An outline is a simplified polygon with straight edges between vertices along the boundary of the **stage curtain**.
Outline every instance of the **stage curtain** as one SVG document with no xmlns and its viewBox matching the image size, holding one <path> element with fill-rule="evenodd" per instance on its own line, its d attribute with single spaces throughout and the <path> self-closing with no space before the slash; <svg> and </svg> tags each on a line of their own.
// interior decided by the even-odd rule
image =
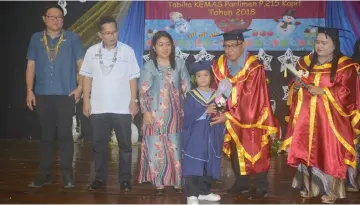
<svg viewBox="0 0 360 205">
<path fill-rule="evenodd" d="M 142 69 L 143 61 L 142 57 L 144 49 L 145 27 L 145 6 L 143 1 L 132 1 L 130 7 L 124 20 L 120 28 L 119 36 L 119 40 L 133 48 L 135 52 L 138 64 Z"/>
<path fill-rule="evenodd" d="M 72 31 L 78 34 L 82 41 L 85 48 L 87 48 L 95 44 L 100 42 L 102 40 L 98 36 L 98 23 L 99 19 L 103 16 L 113 16 L 116 20 L 118 25 L 121 25 L 126 17 L 130 6 L 132 2 L 130 1 L 101 1 L 97 3 L 72 25 L 70 27 L 68 30 Z"/>
<path fill-rule="evenodd" d="M 356 37 L 356 38 L 360 38 L 360 2 L 358 1 L 345 1 L 341 3 L 345 4 L 344 5 L 348 20 L 352 27 L 352 29 Z"/>
<path fill-rule="evenodd" d="M 328 27 L 333 27 L 345 29 L 351 32 L 340 32 L 340 36 L 345 36 L 342 38 L 340 38 L 341 46 L 341 50 L 344 55 L 351 57 L 353 52 L 354 45 L 359 35 L 358 31 L 359 31 L 360 26 L 359 22 L 360 18 L 360 2 L 334 1 L 326 1 L 326 12 L 325 25 Z"/>
</svg>

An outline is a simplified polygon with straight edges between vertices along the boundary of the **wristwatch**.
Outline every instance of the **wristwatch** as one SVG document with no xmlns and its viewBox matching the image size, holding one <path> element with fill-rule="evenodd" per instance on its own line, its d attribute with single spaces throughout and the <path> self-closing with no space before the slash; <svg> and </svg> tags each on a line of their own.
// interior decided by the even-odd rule
<svg viewBox="0 0 360 205">
<path fill-rule="evenodd" d="M 137 103 L 138 103 L 138 100 L 137 99 L 133 99 L 130 101 Z"/>
</svg>

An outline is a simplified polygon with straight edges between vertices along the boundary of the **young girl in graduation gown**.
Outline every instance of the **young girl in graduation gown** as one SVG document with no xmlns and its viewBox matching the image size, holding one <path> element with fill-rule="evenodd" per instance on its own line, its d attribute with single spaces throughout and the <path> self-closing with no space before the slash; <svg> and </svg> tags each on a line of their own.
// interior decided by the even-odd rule
<svg viewBox="0 0 360 205">
<path fill-rule="evenodd" d="M 182 135 L 183 153 L 182 174 L 185 185 L 184 186 L 188 204 L 198 204 L 200 200 L 215 201 L 219 201 L 221 197 L 210 192 L 211 182 L 219 178 L 221 169 L 221 152 L 223 144 L 225 127 L 224 124 L 210 125 L 210 119 L 212 114 L 216 113 L 216 108 L 214 102 L 216 92 L 210 88 L 212 78 L 211 67 L 211 62 L 198 62 L 191 65 L 191 73 L 195 75 L 196 88 L 186 93 L 184 105 L 184 125 Z"/>
</svg>

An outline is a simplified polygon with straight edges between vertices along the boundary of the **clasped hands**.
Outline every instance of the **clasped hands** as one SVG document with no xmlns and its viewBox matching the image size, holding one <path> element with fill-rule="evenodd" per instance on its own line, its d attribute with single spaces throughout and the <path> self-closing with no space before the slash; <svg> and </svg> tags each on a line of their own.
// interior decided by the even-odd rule
<svg viewBox="0 0 360 205">
<path fill-rule="evenodd" d="M 308 85 L 308 89 L 307 89 L 309 93 L 315 96 L 324 94 L 325 93 L 323 89 L 319 87 L 312 85 Z M 294 83 L 294 86 L 298 88 L 303 87 L 300 80 L 298 79 L 296 79 Z"/>
<path fill-rule="evenodd" d="M 214 116 L 211 118 L 212 122 L 210 124 L 211 126 L 217 124 L 225 122 L 227 120 L 226 116 L 222 113 L 221 114 Z M 144 124 L 149 125 L 153 123 L 152 114 L 152 112 L 145 112 L 144 115 L 143 120 Z M 208 106 L 205 112 L 205 113 L 210 115 L 211 114 L 218 113 L 216 109 L 216 105 L 213 103 L 209 105 Z"/>
<path fill-rule="evenodd" d="M 213 103 L 209 105 L 208 106 L 206 110 L 206 114 L 216 114 L 215 116 L 211 117 L 211 121 L 210 125 L 212 126 L 217 124 L 224 123 L 227 119 L 227 118 L 224 113 L 221 113 L 217 112 L 216 105 Z"/>
</svg>

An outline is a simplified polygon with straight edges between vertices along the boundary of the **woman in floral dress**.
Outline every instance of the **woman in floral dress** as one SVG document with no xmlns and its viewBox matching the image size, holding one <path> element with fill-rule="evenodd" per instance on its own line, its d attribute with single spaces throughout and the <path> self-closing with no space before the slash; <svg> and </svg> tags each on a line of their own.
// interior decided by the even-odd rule
<svg viewBox="0 0 360 205">
<path fill-rule="evenodd" d="M 160 195 L 164 194 L 164 186 L 173 186 L 177 192 L 182 192 L 181 183 L 181 160 L 180 133 L 182 131 L 183 117 L 182 102 L 184 93 L 190 89 L 190 78 L 187 69 L 185 65 L 185 61 L 175 56 L 175 47 L 172 37 L 165 31 L 159 31 L 152 37 L 152 47 L 150 51 L 151 60 L 145 63 L 140 76 L 140 102 L 142 113 L 144 114 L 143 123 L 141 130 L 143 138 L 141 148 L 141 157 L 140 166 L 139 183 L 150 182 L 156 187 L 156 193 Z"/>
</svg>

